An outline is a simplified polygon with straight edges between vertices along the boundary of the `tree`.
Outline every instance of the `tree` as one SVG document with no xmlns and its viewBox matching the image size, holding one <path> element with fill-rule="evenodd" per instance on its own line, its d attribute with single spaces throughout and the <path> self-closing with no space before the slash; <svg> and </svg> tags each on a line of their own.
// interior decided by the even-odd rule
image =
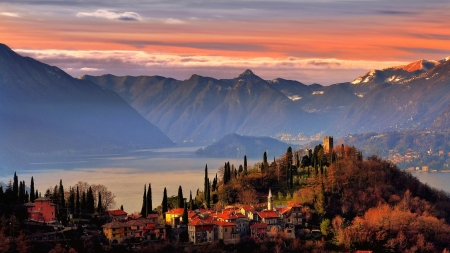
<svg viewBox="0 0 450 253">
<path fill-rule="evenodd" d="M 102 202 L 101 193 L 98 193 L 98 199 L 97 212 L 98 214 L 102 214 L 103 212 Z"/>
<path fill-rule="evenodd" d="M 182 189 L 181 184 L 178 189 L 178 208 L 183 208 L 184 206 L 184 201 Z"/>
<path fill-rule="evenodd" d="M 244 159 L 244 166 L 243 170 L 244 168 L 244 173 L 247 174 L 247 170 L 248 172 L 247 167 L 247 157 L 245 154 Z"/>
<path fill-rule="evenodd" d="M 69 200 L 68 207 L 71 213 L 74 213 L 75 209 L 75 196 L 74 189 L 70 187 L 69 194 Z"/>
<path fill-rule="evenodd" d="M 87 207 L 86 196 L 86 192 L 83 192 L 82 194 L 80 208 L 81 213 L 83 213 L 83 214 L 87 212 Z"/>
<path fill-rule="evenodd" d="M 120 207 L 120 211 L 121 209 L 123 212 L 124 209 L 122 204 Z"/>
<path fill-rule="evenodd" d="M 151 184 L 149 184 L 147 194 L 147 215 L 151 213 L 153 213 L 152 202 L 152 197 Z"/>
<path fill-rule="evenodd" d="M 80 200 L 79 189 L 77 185 L 76 196 L 76 201 L 75 212 L 76 214 L 80 214 L 81 205 L 80 204 Z"/>
<path fill-rule="evenodd" d="M 206 201 L 207 190 L 209 182 L 207 181 L 209 181 L 208 178 L 208 169 L 206 164 L 205 169 L 204 184 L 204 200 Z"/>
<path fill-rule="evenodd" d="M 146 185 L 144 185 L 144 187 L 143 200 L 140 214 L 144 217 L 147 217 L 147 198 L 146 194 L 147 190 L 146 189 Z"/>
<path fill-rule="evenodd" d="M 90 186 L 86 197 L 87 205 L 87 211 L 90 213 L 94 213 L 95 211 L 95 201 L 92 189 Z"/>
<path fill-rule="evenodd" d="M 182 221 L 184 225 L 185 223 L 187 226 L 188 222 L 188 216 L 187 205 L 188 204 L 184 203 L 184 209 L 182 217 Z"/>
<path fill-rule="evenodd" d="M 266 170 L 268 168 L 267 153 L 265 150 L 263 157 L 263 163 L 261 168 L 263 169 L 261 170 L 262 172 Z"/>
<path fill-rule="evenodd" d="M 59 205 L 63 208 L 65 207 L 65 203 L 64 188 L 62 183 L 62 179 L 60 179 L 60 181 L 58 195 L 59 200 L 58 201 Z"/>
<path fill-rule="evenodd" d="M 19 186 L 18 178 L 16 174 L 16 172 L 14 172 L 13 184 L 12 193 L 12 197 L 13 197 L 12 199 L 14 203 L 18 202 Z"/>
<path fill-rule="evenodd" d="M 165 219 L 165 214 L 168 210 L 168 206 L 167 193 L 166 186 L 164 189 L 162 202 L 161 207 L 162 205 L 162 212 L 164 216 Z"/>
<path fill-rule="evenodd" d="M 34 182 L 34 178 L 32 176 L 30 186 L 30 202 L 34 202 L 34 200 L 38 197 L 36 196 L 35 195 Z"/>
<path fill-rule="evenodd" d="M 209 178 L 207 178 L 207 183 L 206 198 L 206 207 L 209 208 L 210 208 L 210 187 Z"/>
</svg>

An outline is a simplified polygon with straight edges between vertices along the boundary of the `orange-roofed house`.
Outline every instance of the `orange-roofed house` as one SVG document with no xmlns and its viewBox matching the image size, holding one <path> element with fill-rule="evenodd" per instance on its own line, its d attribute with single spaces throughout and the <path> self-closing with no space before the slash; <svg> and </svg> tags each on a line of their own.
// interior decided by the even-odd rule
<svg viewBox="0 0 450 253">
<path fill-rule="evenodd" d="M 277 213 L 275 211 L 265 210 L 264 211 L 258 212 L 258 216 L 257 218 L 259 223 L 266 223 L 268 226 L 268 231 L 274 232 L 281 231 L 281 226 L 280 226 L 278 221 L 279 217 Z"/>
<path fill-rule="evenodd" d="M 245 235 L 250 233 L 249 228 L 249 221 L 247 217 L 241 213 L 237 212 L 238 213 L 230 212 L 223 212 L 225 213 L 220 213 L 215 216 L 216 220 L 218 221 L 231 222 L 236 224 L 236 231 L 240 233 L 241 236 L 245 236 Z"/>
<path fill-rule="evenodd" d="M 303 206 L 296 204 L 293 205 L 284 209 L 281 213 L 284 223 L 287 224 L 296 226 L 297 225 L 302 225 L 303 223 L 303 218 L 304 218 L 302 210 Z"/>
<path fill-rule="evenodd" d="M 56 205 L 52 203 L 51 203 L 50 199 L 44 197 L 40 197 L 36 199 L 35 198 L 34 204 L 30 202 L 24 205 L 27 207 L 28 215 L 28 219 L 34 221 L 46 223 L 50 223 L 57 222 L 56 217 Z"/>
<path fill-rule="evenodd" d="M 266 237 L 267 236 L 267 232 L 268 226 L 266 223 L 257 223 L 251 226 L 250 225 L 251 237 L 254 239 L 262 239 Z"/>
<path fill-rule="evenodd" d="M 198 218 L 194 218 L 189 224 L 188 222 L 188 228 L 189 242 L 191 242 L 195 244 L 206 242 L 212 242 L 214 239 L 214 224 L 212 220 L 213 219 L 209 219 L 203 220 Z"/>
<path fill-rule="evenodd" d="M 151 213 L 153 214 L 149 214 L 147 215 L 147 219 L 148 219 L 155 223 L 155 225 L 158 221 L 159 216 L 160 215 L 156 214 Z"/>
<path fill-rule="evenodd" d="M 224 244 L 235 244 L 239 242 L 240 240 L 240 234 L 236 229 L 236 225 L 235 223 L 219 221 L 215 221 L 215 228 L 214 226 L 215 232 L 214 230 L 216 240 L 222 240 Z"/>
<path fill-rule="evenodd" d="M 127 213 L 122 210 L 118 209 L 119 210 L 108 210 L 108 216 L 110 221 L 116 221 L 123 220 L 127 218 Z"/>
<path fill-rule="evenodd" d="M 184 210 L 184 208 L 175 208 L 166 212 L 165 215 L 166 224 L 171 226 L 174 228 L 180 225 L 182 221 L 182 217 Z"/>
</svg>

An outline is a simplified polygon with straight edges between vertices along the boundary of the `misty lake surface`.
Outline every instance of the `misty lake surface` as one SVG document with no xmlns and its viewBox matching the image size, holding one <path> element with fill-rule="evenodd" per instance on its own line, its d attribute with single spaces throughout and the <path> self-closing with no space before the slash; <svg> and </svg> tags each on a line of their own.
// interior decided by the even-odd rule
<svg viewBox="0 0 450 253">
<path fill-rule="evenodd" d="M 119 154 L 42 156 L 36 157 L 30 164 L 30 168 L 17 170 L 17 174 L 20 181 L 24 180 L 28 187 L 32 176 L 34 176 L 35 188 L 44 194 L 47 189 L 59 184 L 59 180 L 62 179 L 65 190 L 74 185 L 79 181 L 84 181 L 90 184 L 102 184 L 115 194 L 116 209 L 123 205 L 126 212 L 131 213 L 141 209 L 144 186 L 151 183 L 153 208 L 161 204 L 164 187 L 166 187 L 168 196 L 177 195 L 179 185 L 183 190 L 183 196 L 189 198 L 189 190 L 195 196 L 197 189 L 203 190 L 205 164 L 207 164 L 209 177 L 211 182 L 221 166 L 224 166 L 225 162 L 229 162 L 237 167 L 244 162 L 243 158 L 230 159 L 224 158 L 208 158 L 196 156 L 194 152 L 201 147 L 179 147 L 175 148 L 144 150 L 137 150 Z M 1 172 L 0 181 L 6 183 L 13 178 L 13 172 Z M 248 167 L 252 166 L 260 160 L 257 159 L 248 159 Z"/>
<path fill-rule="evenodd" d="M 164 187 L 167 187 L 168 196 L 177 195 L 179 186 L 182 186 L 184 197 L 189 198 L 189 190 L 195 196 L 197 189 L 203 190 L 204 174 L 204 168 L 207 163 L 209 178 L 213 179 L 221 166 L 228 161 L 237 167 L 243 163 L 243 158 L 230 159 L 224 158 L 210 158 L 198 157 L 194 153 L 199 147 L 178 147 L 164 149 L 138 150 L 117 154 L 85 155 L 45 156 L 37 157 L 30 164 L 30 168 L 17 170 L 17 174 L 20 181 L 25 180 L 27 187 L 33 175 L 36 189 L 43 193 L 49 188 L 58 184 L 61 178 L 66 190 L 80 181 L 84 181 L 90 184 L 102 184 L 115 194 L 116 209 L 123 205 L 126 212 L 131 213 L 141 209 L 144 186 L 151 183 L 152 189 L 153 208 L 161 204 Z M 450 192 L 450 173 L 412 172 L 419 180 L 433 187 Z M 13 172 L 1 172 L 0 181 L 6 183 L 13 178 Z M 262 159 L 248 159 L 249 167 L 262 160 Z"/>
</svg>

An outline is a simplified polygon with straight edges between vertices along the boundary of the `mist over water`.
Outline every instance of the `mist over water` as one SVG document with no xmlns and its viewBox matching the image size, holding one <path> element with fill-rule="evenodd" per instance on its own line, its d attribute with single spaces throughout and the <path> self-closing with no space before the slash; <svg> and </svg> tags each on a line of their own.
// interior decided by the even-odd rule
<svg viewBox="0 0 450 253">
<path fill-rule="evenodd" d="M 154 208 L 161 204 L 164 187 L 166 187 L 168 196 L 177 195 L 179 186 L 182 186 L 184 197 L 189 198 L 190 189 L 194 197 L 198 188 L 202 191 L 204 180 L 204 168 L 207 163 L 209 177 L 211 181 L 220 168 L 228 161 L 237 167 L 244 162 L 243 158 L 230 159 L 222 158 L 210 158 L 198 157 L 194 153 L 199 147 L 184 147 L 180 148 L 153 149 L 149 150 L 137 150 L 119 154 L 64 155 L 54 156 L 50 155 L 37 157 L 30 163 L 28 169 L 16 170 L 20 181 L 24 180 L 28 187 L 32 176 L 34 177 L 35 186 L 43 195 L 48 188 L 53 188 L 61 179 L 66 190 L 80 181 L 84 181 L 90 184 L 102 184 L 115 194 L 116 209 L 123 205 L 126 212 L 131 213 L 141 209 L 144 186 L 151 183 L 153 204 Z M 0 181 L 6 183 L 13 178 L 13 172 L 1 172 Z M 248 159 L 249 168 L 261 160 Z"/>
</svg>

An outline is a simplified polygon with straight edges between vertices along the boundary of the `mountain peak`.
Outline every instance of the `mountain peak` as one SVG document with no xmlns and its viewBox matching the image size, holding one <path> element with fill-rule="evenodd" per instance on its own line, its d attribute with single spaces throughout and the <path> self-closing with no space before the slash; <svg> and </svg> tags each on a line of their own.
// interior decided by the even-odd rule
<svg viewBox="0 0 450 253">
<path fill-rule="evenodd" d="M 241 75 L 240 73 L 239 77 L 243 77 L 256 76 L 250 69 L 245 70 Z"/>
</svg>

